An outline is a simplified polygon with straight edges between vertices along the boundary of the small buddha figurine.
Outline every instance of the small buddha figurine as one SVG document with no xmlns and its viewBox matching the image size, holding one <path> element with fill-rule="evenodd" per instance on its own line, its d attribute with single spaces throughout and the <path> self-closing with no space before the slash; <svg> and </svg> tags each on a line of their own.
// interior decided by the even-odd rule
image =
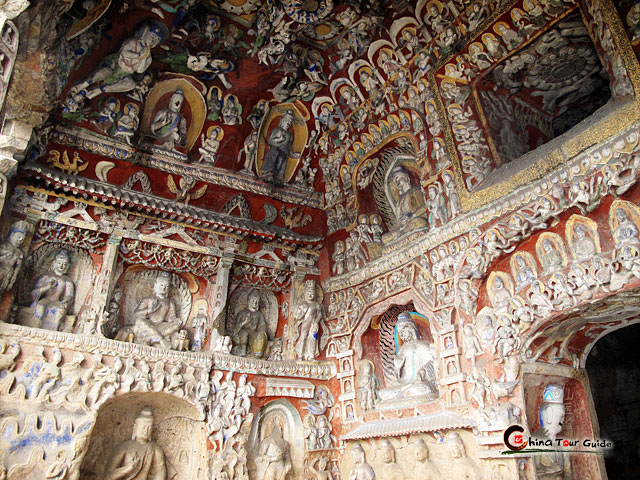
<svg viewBox="0 0 640 480">
<path fill-rule="evenodd" d="M 420 188 L 411 185 L 411 179 L 407 171 L 402 166 L 396 166 L 391 173 L 390 180 L 395 193 L 394 198 L 389 199 L 394 211 L 395 219 L 395 225 L 394 230 L 383 235 L 382 238 L 383 243 L 387 244 L 400 238 L 404 235 L 421 228 L 427 228 L 428 222 L 424 215 L 426 210 L 424 196 Z"/>
<path fill-rule="evenodd" d="M 117 336 L 118 340 L 126 340 L 132 333 L 134 342 L 167 349 L 171 348 L 171 336 L 180 330 L 181 326 L 175 302 L 170 298 L 171 276 L 168 272 L 160 272 L 155 280 L 152 294 L 140 300 L 134 312 L 131 324 L 120 330 Z"/>
<path fill-rule="evenodd" d="M 395 328 L 396 334 L 396 354 L 394 360 L 395 373 L 398 380 L 398 385 L 381 389 L 379 394 L 382 401 L 390 401 L 418 397 L 425 397 L 432 399 L 438 396 L 435 359 L 435 349 L 432 344 L 419 338 L 417 326 L 411 317 L 407 312 L 402 312 L 398 317 Z"/>
<path fill-rule="evenodd" d="M 144 407 L 134 422 L 132 440 L 127 440 L 117 445 L 110 454 L 103 478 L 107 480 L 165 480 L 167 474 L 164 453 L 160 446 L 151 440 L 154 417 L 150 408 Z"/>
<path fill-rule="evenodd" d="M 556 249 L 551 241 L 547 237 L 542 241 L 542 245 L 544 252 L 541 259 L 542 265 L 545 271 L 549 273 L 554 272 L 562 268 L 563 264 L 563 258 L 560 252 Z"/>
<path fill-rule="evenodd" d="M 178 88 L 172 95 L 166 108 L 159 110 L 154 117 L 151 126 L 151 133 L 156 140 L 163 142 L 162 147 L 168 150 L 172 150 L 177 146 L 182 147 L 185 145 L 187 134 L 187 122 L 181 111 L 184 100 L 184 92 Z"/>
<path fill-rule="evenodd" d="M 267 325 L 264 315 L 260 310 L 260 294 L 258 290 L 251 290 L 248 296 L 246 308 L 243 309 L 236 315 L 233 336 L 233 346 L 232 353 L 236 355 L 262 358 L 266 349 L 268 340 Z"/>
<path fill-rule="evenodd" d="M 71 264 L 71 258 L 69 253 L 66 249 L 62 249 L 57 252 L 49 269 L 46 273 L 39 277 L 31 293 L 33 301 L 32 305 L 34 318 L 38 321 L 41 329 L 59 330 L 66 315 L 71 309 L 75 294 L 75 285 L 73 281 L 67 274 Z"/>
<path fill-rule="evenodd" d="M 626 244 L 635 244 L 640 243 L 638 227 L 629 219 L 626 211 L 619 206 L 616 210 L 615 215 L 618 222 L 618 225 L 614 233 L 615 242 L 617 247 Z"/>
<path fill-rule="evenodd" d="M 374 471 L 370 464 L 367 463 L 364 450 L 359 442 L 356 441 L 351 451 L 351 455 L 353 459 L 353 465 L 350 470 L 348 480 L 372 480 L 376 477 Z"/>
</svg>

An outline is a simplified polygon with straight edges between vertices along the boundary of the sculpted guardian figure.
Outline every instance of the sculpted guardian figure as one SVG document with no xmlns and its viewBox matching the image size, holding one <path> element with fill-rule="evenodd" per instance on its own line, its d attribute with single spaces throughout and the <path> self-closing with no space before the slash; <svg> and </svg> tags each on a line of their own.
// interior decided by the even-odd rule
<svg viewBox="0 0 640 480">
<path fill-rule="evenodd" d="M 292 127 L 294 116 L 293 110 L 288 109 L 280 119 L 279 124 L 270 134 L 267 140 L 268 149 L 265 156 L 261 169 L 263 177 L 278 184 L 284 184 L 284 176 L 294 137 Z"/>
<path fill-rule="evenodd" d="M 534 433 L 533 438 L 541 440 L 550 440 L 554 441 L 561 432 L 565 414 L 565 408 L 563 403 L 564 393 L 563 385 L 550 384 L 545 387 L 543 394 L 543 401 L 539 409 L 540 429 Z M 570 470 L 570 461 L 565 453 L 557 452 L 547 452 L 539 454 L 534 457 L 535 470 L 537 479 L 552 480 L 567 480 L 572 478 Z"/>
<path fill-rule="evenodd" d="M 305 282 L 303 297 L 295 312 L 294 316 L 296 332 L 295 343 L 295 350 L 298 358 L 304 360 L 313 360 L 319 354 L 318 336 L 321 323 L 324 319 L 324 314 L 322 305 L 316 299 L 315 283 L 312 279 Z M 321 344 L 326 342 L 321 340 Z"/>
<path fill-rule="evenodd" d="M 395 219 L 395 226 L 394 231 L 386 233 L 382 237 L 382 241 L 386 244 L 391 242 L 412 231 L 429 226 L 428 222 L 424 215 L 426 208 L 424 200 L 424 196 L 420 188 L 412 186 L 410 177 L 407 171 L 401 166 L 396 166 L 391 173 L 390 180 L 397 193 L 397 198 L 393 198 L 389 199 L 394 211 Z"/>
<path fill-rule="evenodd" d="M 57 252 L 49 269 L 46 273 L 39 277 L 31 293 L 33 301 L 32 305 L 35 319 L 39 322 L 41 328 L 53 330 L 59 330 L 62 321 L 72 307 L 75 293 L 75 284 L 67 274 L 71 260 L 69 252 L 63 248 Z"/>
<path fill-rule="evenodd" d="M 247 306 L 238 313 L 235 318 L 233 337 L 233 346 L 232 353 L 236 355 L 245 356 L 253 356 L 258 358 L 262 358 L 266 349 L 268 339 L 267 324 L 264 315 L 259 309 L 260 305 L 260 292 L 254 289 L 249 293 L 247 301 Z"/>
<path fill-rule="evenodd" d="M 415 397 L 427 397 L 432 399 L 438 396 L 435 359 L 435 349 L 431 343 L 420 339 L 417 327 L 414 321 L 407 312 L 399 314 L 395 328 L 396 350 L 394 361 L 395 372 L 398 382 L 397 386 L 389 387 L 379 390 L 380 397 L 382 401 L 397 400 Z"/>
<path fill-rule="evenodd" d="M 124 328 L 118 334 L 118 339 L 126 339 L 129 334 L 133 334 L 135 342 L 169 349 L 171 345 L 171 336 L 180 329 L 180 320 L 177 314 L 176 304 L 169 296 L 171 285 L 171 275 L 166 272 L 160 272 L 155 280 L 152 294 L 140 300 L 134 312 L 131 325 Z"/>
<path fill-rule="evenodd" d="M 161 448 L 151 440 L 151 436 L 154 418 L 150 408 L 145 407 L 140 412 L 134 423 L 132 439 L 123 442 L 115 447 L 105 468 L 104 480 L 166 480 L 165 456 Z"/>
<path fill-rule="evenodd" d="M 23 263 L 24 255 L 20 248 L 27 232 L 27 223 L 24 221 L 16 221 L 11 226 L 6 241 L 0 244 L 0 298 L 4 292 L 13 288 L 18 274 Z"/>
</svg>

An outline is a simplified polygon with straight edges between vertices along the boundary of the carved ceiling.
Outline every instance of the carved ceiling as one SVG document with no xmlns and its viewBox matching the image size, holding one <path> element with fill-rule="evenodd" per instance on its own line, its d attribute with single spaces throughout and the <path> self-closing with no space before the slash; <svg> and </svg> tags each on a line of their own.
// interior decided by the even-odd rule
<svg viewBox="0 0 640 480">
<path fill-rule="evenodd" d="M 49 144 L 35 151 L 50 168 L 52 151 L 77 153 L 90 167 L 75 174 L 114 184 L 127 180 L 119 171 L 127 162 L 160 171 L 150 175 L 154 195 L 218 212 L 240 190 L 327 213 L 301 225 L 310 211 L 300 212 L 300 221 L 278 219 L 274 225 L 296 228 L 300 234 L 313 236 L 345 230 L 335 240 L 356 226 L 358 214 L 377 215 L 382 208 L 372 194 L 377 171 L 391 163 L 383 161 L 390 148 L 413 152 L 416 164 L 413 182 L 443 193 L 449 214 L 430 222 L 430 229 L 469 209 L 471 195 L 483 189 L 492 171 L 559 134 L 591 114 L 611 96 L 621 98 L 633 91 L 627 72 L 604 62 L 602 53 L 612 41 L 608 26 L 595 33 L 589 23 L 598 13 L 569 1 L 535 3 L 530 0 L 505 3 L 490 1 L 336 1 L 97 0 L 49 5 L 36 1 L 19 25 L 30 52 L 44 44 L 49 64 L 41 76 L 54 85 L 58 103 L 51 109 L 45 100 L 38 111 L 51 113 Z M 271 143 L 274 130 L 288 118 L 292 136 L 281 173 Z M 181 120 L 155 125 L 177 98 Z M 632 34 L 635 30 L 634 9 L 624 2 L 618 5 Z M 42 24 L 54 14 L 60 19 L 47 36 Z M 15 69 L 26 68 L 30 57 L 22 52 Z M 117 167 L 107 172 L 100 163 L 113 160 Z M 29 97 L 28 86 L 12 85 Z M 249 198 L 247 204 L 255 209 L 257 200 Z"/>
</svg>

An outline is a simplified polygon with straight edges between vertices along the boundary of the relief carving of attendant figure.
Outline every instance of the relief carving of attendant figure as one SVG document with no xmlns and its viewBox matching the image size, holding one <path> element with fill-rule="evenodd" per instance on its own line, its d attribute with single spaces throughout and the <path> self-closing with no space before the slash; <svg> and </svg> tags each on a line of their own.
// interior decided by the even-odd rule
<svg viewBox="0 0 640 480">
<path fill-rule="evenodd" d="M 324 315 L 323 306 L 316 299 L 315 282 L 311 280 L 307 280 L 305 285 L 302 299 L 294 314 L 296 334 L 295 341 L 295 351 L 299 359 L 306 360 L 313 360 L 319 353 L 318 337 L 320 328 L 324 319 Z M 320 348 L 324 348 L 327 338 L 320 338 Z"/>
<path fill-rule="evenodd" d="M 247 306 L 236 315 L 233 334 L 233 346 L 232 353 L 236 355 L 262 358 L 266 349 L 268 340 L 267 325 L 264 315 L 260 310 L 260 292 L 257 290 L 253 290 L 248 294 Z"/>
<path fill-rule="evenodd" d="M 62 249 L 57 252 L 49 269 L 46 273 L 39 277 L 31 293 L 33 301 L 34 318 L 38 321 L 41 328 L 53 330 L 59 330 L 62 321 L 70 310 L 74 301 L 75 287 L 73 280 L 67 274 L 71 261 L 69 251 Z"/>
<path fill-rule="evenodd" d="M 279 421 L 273 420 L 273 428 L 269 435 L 263 439 L 260 445 L 258 455 L 256 462 L 258 469 L 258 473 L 257 477 L 261 480 L 285 480 L 292 469 L 292 465 L 290 455 L 290 444 L 283 438 L 281 425 Z"/>
<path fill-rule="evenodd" d="M 104 480 L 166 480 L 165 456 L 161 448 L 151 438 L 154 418 L 151 409 L 144 407 L 134 422 L 132 439 L 123 442 L 115 447 L 105 468 Z"/>
<path fill-rule="evenodd" d="M 133 334 L 135 342 L 169 349 L 171 345 L 171 336 L 180 329 L 180 323 L 175 302 L 169 296 L 171 285 L 171 275 L 166 272 L 160 272 L 155 280 L 152 294 L 141 299 L 135 309 L 131 325 L 120 330 L 117 339 L 126 339 L 129 334 Z"/>
<path fill-rule="evenodd" d="M 394 361 L 395 372 L 398 382 L 398 386 L 388 387 L 380 390 L 380 397 L 383 401 L 425 396 L 431 399 L 438 397 L 435 359 L 435 349 L 432 344 L 425 340 L 420 339 L 417 327 L 414 321 L 408 313 L 404 312 L 399 314 L 395 328 L 396 350 Z"/>
<path fill-rule="evenodd" d="M 357 384 L 358 390 L 358 397 L 359 405 L 362 411 L 373 410 L 378 399 L 379 382 L 377 377 L 374 372 L 374 367 L 372 362 L 367 360 L 362 363 L 362 370 L 358 378 Z"/>
<path fill-rule="evenodd" d="M 386 233 L 382 237 L 383 243 L 389 243 L 412 231 L 429 226 L 424 214 L 426 210 L 424 196 L 420 188 L 411 185 L 411 179 L 407 171 L 402 166 L 396 166 L 391 173 L 390 178 L 392 186 L 392 192 L 395 188 L 395 198 L 389 198 L 395 217 L 395 226 L 394 231 Z"/>
<path fill-rule="evenodd" d="M 543 394 L 543 401 L 539 409 L 540 429 L 533 434 L 533 438 L 540 440 L 550 440 L 554 441 L 561 432 L 565 414 L 565 408 L 563 403 L 564 393 L 564 388 L 560 385 L 550 384 L 545 387 Z M 536 478 L 547 480 L 567 480 L 573 477 L 570 472 L 570 461 L 566 454 L 561 452 L 547 452 L 536 455 L 534 459 Z"/>
<path fill-rule="evenodd" d="M 13 288 L 18 274 L 23 263 L 24 255 L 20 248 L 27 232 L 27 223 L 24 221 L 17 221 L 12 224 L 8 233 L 7 240 L 0 245 L 0 298 L 4 292 Z"/>
<path fill-rule="evenodd" d="M 187 123 L 186 119 L 181 113 L 182 106 L 184 101 L 184 92 L 178 88 L 172 95 L 166 108 L 159 110 L 154 117 L 150 129 L 153 136 L 156 140 L 163 142 L 162 147 L 168 150 L 173 150 L 175 146 L 184 147 L 187 135 Z"/>
<path fill-rule="evenodd" d="M 288 159 L 290 155 L 294 137 L 292 128 L 292 124 L 294 119 L 294 111 L 289 109 L 285 113 L 280 119 L 277 127 L 272 130 L 267 140 L 268 149 L 266 152 L 261 169 L 263 177 L 278 184 L 284 184 L 284 177 Z"/>
</svg>

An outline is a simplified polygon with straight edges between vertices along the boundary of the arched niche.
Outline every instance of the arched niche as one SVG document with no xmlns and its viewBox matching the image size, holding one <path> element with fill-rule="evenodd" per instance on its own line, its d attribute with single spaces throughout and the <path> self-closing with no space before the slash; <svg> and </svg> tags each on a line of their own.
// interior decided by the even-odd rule
<svg viewBox="0 0 640 480">
<path fill-rule="evenodd" d="M 105 468 L 114 450 L 120 443 L 131 439 L 135 419 L 145 407 L 150 407 L 154 417 L 151 441 L 161 448 L 164 453 L 168 479 L 179 480 L 205 480 L 207 476 L 206 448 L 207 440 L 203 422 L 199 421 L 200 415 L 195 407 L 185 400 L 164 393 L 133 393 L 114 398 L 105 403 L 100 409 L 91 433 L 87 451 L 81 466 L 80 480 L 91 480 L 103 477 Z"/>
<path fill-rule="evenodd" d="M 270 402 L 260 409 L 255 416 L 251 428 L 248 449 L 249 470 L 251 480 L 262 480 L 256 467 L 256 461 L 261 452 L 262 441 L 271 433 L 271 425 L 277 420 L 282 426 L 282 437 L 289 445 L 289 454 L 292 467 L 287 479 L 294 480 L 304 478 L 304 441 L 302 420 L 296 408 L 287 399 L 279 399 Z"/>
</svg>

